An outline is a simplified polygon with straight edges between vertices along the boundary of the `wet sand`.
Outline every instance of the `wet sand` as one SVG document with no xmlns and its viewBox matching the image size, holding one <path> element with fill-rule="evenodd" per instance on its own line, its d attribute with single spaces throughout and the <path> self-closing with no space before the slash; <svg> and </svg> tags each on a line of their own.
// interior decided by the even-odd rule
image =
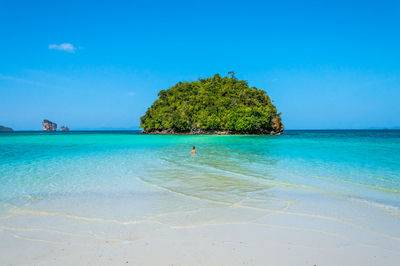
<svg viewBox="0 0 400 266">
<path fill-rule="evenodd" d="M 245 201 L 227 205 L 213 205 L 206 208 L 192 209 L 155 213 L 138 219 L 126 216 L 122 213 L 128 203 L 133 199 L 129 196 L 111 199 L 103 199 L 96 197 L 81 199 L 62 198 L 49 200 L 32 200 L 28 206 L 19 206 L 3 205 L 1 209 L 0 230 L 1 265 L 257 265 L 397 265 L 400 258 L 400 227 L 398 210 L 344 199 L 334 199 L 309 192 L 295 199 L 278 200 L 273 204 Z M 186 197 L 177 195 L 177 200 L 184 201 Z"/>
</svg>

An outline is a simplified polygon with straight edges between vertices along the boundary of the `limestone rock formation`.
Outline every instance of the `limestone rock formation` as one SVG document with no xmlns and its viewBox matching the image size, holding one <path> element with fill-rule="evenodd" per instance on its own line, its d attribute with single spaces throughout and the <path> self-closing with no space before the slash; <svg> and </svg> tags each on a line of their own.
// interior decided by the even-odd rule
<svg viewBox="0 0 400 266">
<path fill-rule="evenodd" d="M 46 131 L 56 131 L 57 127 L 57 124 L 50 121 L 46 119 L 44 119 L 42 124 L 43 126 L 43 130 Z"/>
<path fill-rule="evenodd" d="M 66 126 L 61 126 L 60 130 L 63 131 L 69 131 L 69 128 Z"/>
</svg>

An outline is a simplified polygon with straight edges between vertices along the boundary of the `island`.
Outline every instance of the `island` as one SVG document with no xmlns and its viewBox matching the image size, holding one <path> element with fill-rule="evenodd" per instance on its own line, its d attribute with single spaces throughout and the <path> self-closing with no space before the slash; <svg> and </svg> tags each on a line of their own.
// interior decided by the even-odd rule
<svg viewBox="0 0 400 266">
<path fill-rule="evenodd" d="M 60 130 L 63 131 L 69 131 L 69 128 L 66 126 L 61 126 Z"/>
<path fill-rule="evenodd" d="M 142 134 L 217 134 L 221 135 L 238 134 L 248 134 L 277 135 L 282 134 L 284 127 L 281 120 L 281 114 L 277 112 L 277 108 L 272 103 L 271 99 L 264 90 L 253 87 L 249 87 L 247 82 L 243 80 L 238 80 L 233 72 L 228 72 L 229 76 L 221 77 L 218 73 L 212 77 L 190 82 L 179 82 L 167 90 L 161 90 L 158 94 L 158 98 L 142 117 L 140 125 L 143 129 Z"/>
<path fill-rule="evenodd" d="M 42 123 L 43 127 L 43 130 L 46 131 L 56 131 L 57 127 L 57 124 L 50 121 L 46 119 L 44 119 Z"/>
<path fill-rule="evenodd" d="M 11 128 L 0 125 L 0 132 L 10 132 L 14 130 Z"/>
</svg>

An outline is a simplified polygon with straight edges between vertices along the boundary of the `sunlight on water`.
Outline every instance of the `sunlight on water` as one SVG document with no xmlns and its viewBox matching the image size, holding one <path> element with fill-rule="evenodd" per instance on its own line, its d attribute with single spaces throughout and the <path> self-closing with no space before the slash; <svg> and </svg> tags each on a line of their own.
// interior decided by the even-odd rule
<svg viewBox="0 0 400 266">
<path fill-rule="evenodd" d="M 202 210 L 208 209 L 208 220 L 216 219 L 210 210 L 221 213 L 220 207 L 239 207 L 237 218 L 247 217 L 242 212 L 259 209 L 280 210 L 287 208 L 302 192 L 315 193 L 339 199 L 367 202 L 396 209 L 400 207 L 400 131 L 288 131 L 284 136 L 155 136 L 121 132 L 22 133 L 0 134 L 0 200 L 4 205 L 17 207 L 33 205 L 38 206 L 48 198 L 53 202 L 66 200 L 78 204 L 67 207 L 68 212 L 78 216 L 89 214 L 93 217 L 115 218 L 127 221 L 157 216 L 161 222 L 165 213 L 191 212 L 193 223 L 202 219 Z M 98 207 L 85 203 L 88 198 L 97 198 Z M 229 211 L 222 220 L 234 219 L 235 212 Z M 192 156 L 189 152 L 194 144 L 198 153 Z M 258 217 L 254 212 L 246 218 Z M 58 211 L 46 206 L 47 211 Z M 125 200 L 114 203 L 121 198 Z"/>
</svg>

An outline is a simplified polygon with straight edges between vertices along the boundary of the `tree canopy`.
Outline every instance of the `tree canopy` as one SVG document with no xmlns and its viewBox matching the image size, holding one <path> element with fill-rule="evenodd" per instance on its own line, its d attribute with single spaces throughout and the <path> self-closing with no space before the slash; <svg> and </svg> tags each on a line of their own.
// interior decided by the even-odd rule
<svg viewBox="0 0 400 266">
<path fill-rule="evenodd" d="M 233 72 L 230 72 L 231 76 L 221 77 L 218 73 L 212 77 L 190 82 L 179 82 L 169 89 L 160 91 L 158 95 L 159 97 L 141 118 L 141 126 L 145 133 L 158 132 L 183 133 L 191 133 L 213 131 L 226 131 L 232 133 L 245 133 L 268 134 L 281 133 L 284 129 L 280 116 L 276 108 L 272 103 L 270 98 L 265 91 L 254 87 L 249 87 L 247 82 L 236 78 Z"/>
</svg>

